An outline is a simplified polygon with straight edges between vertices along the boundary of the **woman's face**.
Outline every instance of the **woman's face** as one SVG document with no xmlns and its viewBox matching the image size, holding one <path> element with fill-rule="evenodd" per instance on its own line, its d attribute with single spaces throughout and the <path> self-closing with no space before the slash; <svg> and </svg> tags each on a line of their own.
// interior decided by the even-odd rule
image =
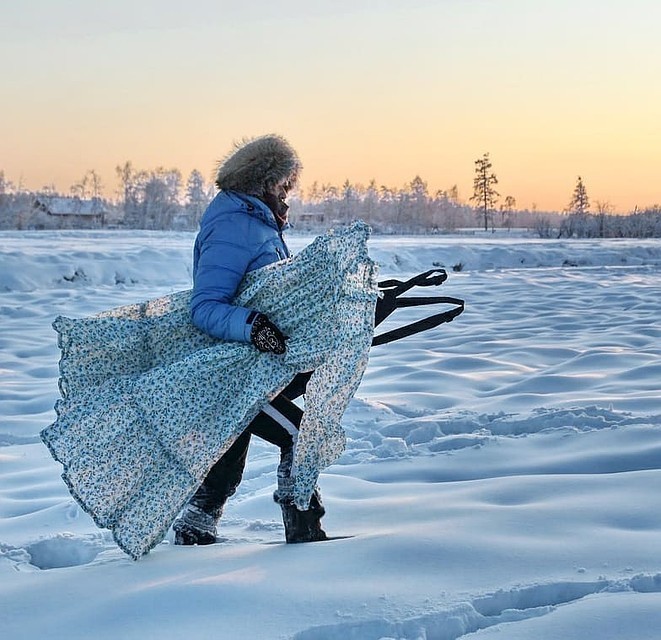
<svg viewBox="0 0 661 640">
<path fill-rule="evenodd" d="M 284 179 L 279 182 L 275 184 L 271 191 L 271 194 L 280 201 L 284 201 L 287 197 L 289 192 L 291 189 L 291 183 L 289 179 Z"/>
<path fill-rule="evenodd" d="M 268 190 L 263 197 L 264 202 L 266 203 L 274 214 L 280 226 L 284 225 L 287 220 L 287 214 L 289 207 L 285 201 L 291 186 L 290 180 L 281 180 Z"/>
</svg>

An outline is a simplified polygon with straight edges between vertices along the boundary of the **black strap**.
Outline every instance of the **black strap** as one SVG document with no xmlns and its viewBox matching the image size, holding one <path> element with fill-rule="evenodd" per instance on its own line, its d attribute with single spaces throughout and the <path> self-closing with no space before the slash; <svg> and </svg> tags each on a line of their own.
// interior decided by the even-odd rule
<svg viewBox="0 0 661 640">
<path fill-rule="evenodd" d="M 445 282 L 448 276 L 446 271 L 442 269 L 434 269 L 417 275 L 404 282 L 393 279 L 380 282 L 378 286 L 383 295 L 377 302 L 375 314 L 375 326 L 377 326 L 398 307 L 397 300 L 401 295 L 416 286 L 438 286 Z"/>
<path fill-rule="evenodd" d="M 375 327 L 380 324 L 398 308 L 439 304 L 453 304 L 454 308 L 387 332 L 373 338 L 372 346 L 388 343 L 438 326 L 443 323 L 450 322 L 464 311 L 464 301 L 460 299 L 451 297 L 399 297 L 404 293 L 417 286 L 439 286 L 447 279 L 447 272 L 442 269 L 435 269 L 419 274 L 404 282 L 397 280 L 388 280 L 378 283 L 383 295 L 377 302 L 375 313 Z"/>
<path fill-rule="evenodd" d="M 399 297 L 404 293 L 417 286 L 440 286 L 447 278 L 446 270 L 436 269 L 419 274 L 404 282 L 392 279 L 377 283 L 383 295 L 377 301 L 375 312 L 375 326 L 379 325 L 398 308 L 439 304 L 450 304 L 455 305 L 454 309 L 442 312 L 374 337 L 372 342 L 372 346 L 384 344 L 430 329 L 452 320 L 464 311 L 464 301 L 460 299 L 451 297 Z M 290 384 L 282 391 L 283 395 L 292 400 L 304 394 L 309 380 L 313 372 L 298 373 Z"/>
<path fill-rule="evenodd" d="M 372 346 L 376 346 L 404 338 L 429 329 L 434 328 L 444 323 L 450 322 L 464 311 L 464 303 L 460 300 L 456 300 L 459 304 L 453 309 L 430 316 L 424 319 L 398 328 L 379 335 L 374 337 L 372 341 Z"/>
</svg>

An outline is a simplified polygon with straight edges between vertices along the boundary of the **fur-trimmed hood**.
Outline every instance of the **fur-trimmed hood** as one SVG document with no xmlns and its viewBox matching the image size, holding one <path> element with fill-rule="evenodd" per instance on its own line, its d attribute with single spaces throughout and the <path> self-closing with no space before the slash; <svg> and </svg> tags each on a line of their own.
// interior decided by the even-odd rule
<svg viewBox="0 0 661 640">
<path fill-rule="evenodd" d="M 263 195 L 266 189 L 287 178 L 294 184 L 302 167 L 295 149 L 282 137 L 275 134 L 269 134 L 235 143 L 234 148 L 219 164 L 215 182 L 218 189 L 238 191 L 258 197 Z"/>
</svg>

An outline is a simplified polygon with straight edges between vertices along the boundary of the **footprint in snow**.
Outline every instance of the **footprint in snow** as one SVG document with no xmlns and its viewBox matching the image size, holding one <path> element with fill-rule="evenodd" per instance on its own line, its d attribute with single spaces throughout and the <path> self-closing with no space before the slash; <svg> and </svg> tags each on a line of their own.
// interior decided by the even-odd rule
<svg viewBox="0 0 661 640">
<path fill-rule="evenodd" d="M 29 564 L 42 570 L 46 570 L 78 566 L 88 564 L 95 560 L 100 553 L 105 550 L 106 546 L 98 536 L 78 536 L 66 533 L 62 533 L 52 537 L 41 539 L 26 545 L 23 549 L 29 558 Z"/>
</svg>

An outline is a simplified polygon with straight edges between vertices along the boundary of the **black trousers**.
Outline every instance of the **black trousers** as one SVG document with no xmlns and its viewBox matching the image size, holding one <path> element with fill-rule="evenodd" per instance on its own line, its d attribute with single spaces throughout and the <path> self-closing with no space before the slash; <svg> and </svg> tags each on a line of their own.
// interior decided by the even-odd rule
<svg viewBox="0 0 661 640">
<path fill-rule="evenodd" d="M 280 463 L 278 467 L 278 487 L 273 497 L 279 502 L 288 499 L 288 481 L 290 477 L 293 459 L 293 451 L 302 417 L 303 411 L 288 398 L 285 390 L 275 397 L 255 418 L 216 464 L 212 467 L 204 481 L 189 502 L 217 518 L 221 516 L 223 507 L 228 498 L 236 492 L 244 471 L 251 435 L 256 435 L 280 448 Z"/>
</svg>

